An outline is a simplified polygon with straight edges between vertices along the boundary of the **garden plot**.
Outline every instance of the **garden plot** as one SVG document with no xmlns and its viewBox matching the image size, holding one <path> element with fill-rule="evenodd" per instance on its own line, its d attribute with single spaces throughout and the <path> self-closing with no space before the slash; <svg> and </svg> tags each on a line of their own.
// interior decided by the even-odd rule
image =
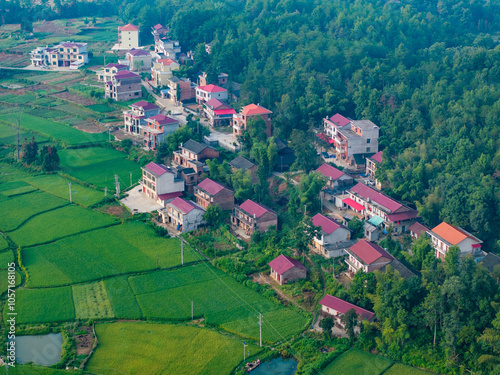
<svg viewBox="0 0 500 375">
<path fill-rule="evenodd" d="M 113 318 L 114 315 L 103 281 L 94 283 L 81 285 L 76 285 L 72 287 L 76 319 L 82 320 L 100 318 Z"/>
</svg>

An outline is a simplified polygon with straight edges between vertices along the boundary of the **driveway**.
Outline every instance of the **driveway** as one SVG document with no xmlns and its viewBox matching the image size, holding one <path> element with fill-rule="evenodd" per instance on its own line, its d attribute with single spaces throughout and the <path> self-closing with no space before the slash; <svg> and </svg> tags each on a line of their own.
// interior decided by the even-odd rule
<svg viewBox="0 0 500 375">
<path fill-rule="evenodd" d="M 163 208 L 163 205 L 157 204 L 154 200 L 150 199 L 147 195 L 143 193 L 140 186 L 136 186 L 131 190 L 127 191 L 128 196 L 119 201 L 130 209 L 134 213 L 139 213 L 152 212 L 157 210 Z"/>
</svg>

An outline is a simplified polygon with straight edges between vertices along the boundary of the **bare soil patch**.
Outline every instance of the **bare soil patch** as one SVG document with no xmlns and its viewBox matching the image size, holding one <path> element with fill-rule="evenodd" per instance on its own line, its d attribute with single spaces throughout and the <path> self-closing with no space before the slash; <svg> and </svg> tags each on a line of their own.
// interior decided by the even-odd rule
<svg viewBox="0 0 500 375">
<path fill-rule="evenodd" d="M 92 348 L 93 340 L 92 331 L 91 327 L 85 326 L 83 327 L 79 327 L 78 330 L 80 331 L 84 331 L 88 332 L 86 334 L 76 335 L 75 338 L 77 349 L 76 348 L 77 354 L 78 355 L 87 355 L 91 352 Z"/>
<path fill-rule="evenodd" d="M 93 100 L 81 97 L 77 95 L 69 93 L 70 92 L 60 92 L 62 93 L 58 93 L 51 95 L 58 98 L 64 100 L 70 101 L 80 105 L 87 106 L 96 104 L 97 103 Z"/>
<path fill-rule="evenodd" d="M 98 123 L 94 121 L 87 121 L 74 125 L 73 126 L 73 127 L 87 133 L 100 133 L 106 130 L 105 128 Z"/>
</svg>

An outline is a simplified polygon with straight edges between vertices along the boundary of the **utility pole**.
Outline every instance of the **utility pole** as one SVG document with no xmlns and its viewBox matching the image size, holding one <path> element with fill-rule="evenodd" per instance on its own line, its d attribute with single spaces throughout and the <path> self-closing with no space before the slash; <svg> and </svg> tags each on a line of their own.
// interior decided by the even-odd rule
<svg viewBox="0 0 500 375">
<path fill-rule="evenodd" d="M 259 313 L 259 323 L 258 323 L 260 327 L 260 347 L 262 347 L 262 315 L 263 314 Z"/>
<path fill-rule="evenodd" d="M 105 186 L 104 194 L 106 198 L 107 196 L 107 186 Z"/>
<path fill-rule="evenodd" d="M 130 186 L 132 186 L 132 172 L 130 172 Z"/>
<path fill-rule="evenodd" d="M 120 186 L 119 177 L 116 173 L 115 175 L 115 182 L 116 194 L 115 192 L 116 197 L 119 197 L 120 193 Z"/>
<path fill-rule="evenodd" d="M 194 320 L 194 303 L 192 299 L 191 304 L 191 310 L 192 320 Z"/>
<path fill-rule="evenodd" d="M 335 258 L 333 258 L 333 274 L 334 280 L 336 278 L 335 273 Z"/>
<path fill-rule="evenodd" d="M 181 265 L 183 265 L 183 241 L 181 238 Z"/>
<path fill-rule="evenodd" d="M 21 116 L 21 112 L 19 112 L 18 115 L 18 122 L 17 139 L 17 162 L 21 161 L 20 160 L 20 130 Z"/>
<path fill-rule="evenodd" d="M 249 346 L 245 343 L 247 342 L 243 342 L 244 348 L 244 363 L 246 360 L 246 346 Z"/>
<path fill-rule="evenodd" d="M 72 194 L 71 185 L 73 184 L 69 183 L 68 182 L 69 190 L 70 203 L 72 203 Z"/>
</svg>

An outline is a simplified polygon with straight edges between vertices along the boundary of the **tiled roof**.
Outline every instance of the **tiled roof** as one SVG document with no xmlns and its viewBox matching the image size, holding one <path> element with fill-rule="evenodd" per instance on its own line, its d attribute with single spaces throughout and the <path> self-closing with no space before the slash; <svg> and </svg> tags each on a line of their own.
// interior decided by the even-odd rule
<svg viewBox="0 0 500 375">
<path fill-rule="evenodd" d="M 170 124 L 179 123 L 179 121 L 172 118 L 164 115 L 162 114 L 158 114 L 147 119 L 146 121 L 147 121 L 151 120 L 156 122 L 161 125 Z"/>
<path fill-rule="evenodd" d="M 231 166 L 237 169 L 241 169 L 241 170 L 245 171 L 255 166 L 256 165 L 247 159 L 241 156 L 238 156 L 230 162 L 229 163 Z"/>
<path fill-rule="evenodd" d="M 382 162 L 382 157 L 383 151 L 380 151 L 378 152 L 370 158 L 377 162 L 380 163 Z"/>
<path fill-rule="evenodd" d="M 392 213 L 404 206 L 402 204 L 383 194 L 367 186 L 362 183 L 359 183 L 349 190 L 359 195 L 364 198 L 369 198 L 375 202 L 389 210 Z"/>
<path fill-rule="evenodd" d="M 166 66 L 170 65 L 175 62 L 174 60 L 170 58 L 165 58 L 167 59 L 161 59 L 157 60 L 157 62 L 164 66 Z"/>
<path fill-rule="evenodd" d="M 414 233 L 418 236 L 420 236 L 422 232 L 425 232 L 429 230 L 429 228 L 425 227 L 425 226 L 418 222 L 415 222 L 415 223 L 411 225 L 408 229 L 409 229 L 409 231 Z"/>
<path fill-rule="evenodd" d="M 267 212 L 274 212 L 272 211 L 266 207 L 249 199 L 247 199 L 244 203 L 239 206 L 241 209 L 252 216 L 255 215 L 256 218 L 260 218 L 261 216 Z"/>
<path fill-rule="evenodd" d="M 160 108 L 158 106 L 152 103 L 148 102 L 144 100 L 142 100 L 138 102 L 132 104 L 131 107 L 135 107 L 140 108 L 144 110 L 149 110 L 156 109 Z"/>
<path fill-rule="evenodd" d="M 132 24 L 128 24 L 117 28 L 121 31 L 139 31 L 139 27 Z"/>
<path fill-rule="evenodd" d="M 158 198 L 163 201 L 164 201 L 178 197 L 182 196 L 183 194 L 183 192 L 181 191 L 179 192 L 175 192 L 163 194 L 158 195 Z"/>
<path fill-rule="evenodd" d="M 499 256 L 492 253 L 489 253 L 482 259 L 481 264 L 485 267 L 491 272 L 493 272 L 496 265 L 500 265 L 500 258 Z"/>
<path fill-rule="evenodd" d="M 404 264 L 398 260 L 394 258 L 391 262 L 385 265 L 381 268 L 380 269 L 381 272 L 386 272 L 388 266 L 390 266 L 395 270 L 397 270 L 402 278 L 407 279 L 417 275 L 417 271 L 414 271 Z"/>
<path fill-rule="evenodd" d="M 273 112 L 259 105 L 253 104 L 249 104 L 243 108 L 241 113 L 244 115 L 248 116 L 264 114 L 270 114 Z"/>
<path fill-rule="evenodd" d="M 347 118 L 337 113 L 338 114 L 336 114 L 329 118 L 330 121 L 342 127 L 348 125 L 350 122 L 351 121 Z"/>
<path fill-rule="evenodd" d="M 394 259 L 390 254 L 377 244 L 370 242 L 366 240 L 360 240 L 355 244 L 348 249 L 355 254 L 359 258 L 367 265 L 374 263 L 378 258 L 385 257 L 391 260 Z"/>
<path fill-rule="evenodd" d="M 221 87 L 211 84 L 204 86 L 199 86 L 198 89 L 208 92 L 220 92 L 227 91 L 227 90 Z"/>
<path fill-rule="evenodd" d="M 418 215 L 418 211 L 412 210 L 408 210 L 408 211 L 400 213 L 392 214 L 387 215 L 387 219 L 392 222 L 395 222 L 405 220 L 413 219 L 417 217 Z"/>
<path fill-rule="evenodd" d="M 223 185 L 215 181 L 208 178 L 206 178 L 198 184 L 198 187 L 211 195 L 215 195 L 217 194 L 225 188 Z"/>
<path fill-rule="evenodd" d="M 336 297 L 327 294 L 319 303 L 324 306 L 332 309 L 339 312 L 339 313 L 344 314 L 351 309 L 354 309 L 358 315 L 362 320 L 366 319 L 367 320 L 371 320 L 375 314 L 369 311 Z"/>
<path fill-rule="evenodd" d="M 194 203 L 179 197 L 177 197 L 172 201 L 168 204 L 168 205 L 180 211 L 184 214 L 186 214 L 190 212 L 194 209 L 205 211 L 203 208 L 199 206 Z"/>
<path fill-rule="evenodd" d="M 208 147 L 208 146 L 195 141 L 191 139 L 180 146 L 196 154 L 198 154 L 200 153 Z"/>
<path fill-rule="evenodd" d="M 165 173 L 173 173 L 173 172 L 169 170 L 166 166 L 162 164 L 158 164 L 153 162 L 151 162 L 144 167 L 143 168 L 152 173 L 156 175 L 156 176 L 160 176 L 164 174 Z"/>
<path fill-rule="evenodd" d="M 331 234 L 341 227 L 345 228 L 343 225 L 339 224 L 334 220 L 319 213 L 312 217 L 312 222 L 314 226 L 320 226 L 323 232 L 327 234 Z"/>
<path fill-rule="evenodd" d="M 236 112 L 235 110 L 231 108 L 232 109 L 226 109 L 214 110 L 214 114 L 218 116 L 223 115 L 236 114 Z"/>
<path fill-rule="evenodd" d="M 114 74 L 113 76 L 115 79 L 134 78 L 139 78 L 140 80 L 140 76 L 139 75 L 134 73 L 127 70 L 123 70 Z"/>
<path fill-rule="evenodd" d="M 136 49 L 134 48 L 130 50 L 126 53 L 133 55 L 131 56 L 149 56 L 150 54 L 149 52 L 142 49 Z"/>
<path fill-rule="evenodd" d="M 345 174 L 345 173 L 334 167 L 328 164 L 324 163 L 315 171 L 322 173 L 321 174 L 329 179 L 331 178 L 334 182 L 336 180 Z"/>
<path fill-rule="evenodd" d="M 364 206 L 358 203 L 350 198 L 346 198 L 341 201 L 346 204 L 355 210 L 359 211 L 363 211 L 365 208 Z"/>
<path fill-rule="evenodd" d="M 85 46 L 87 44 L 83 43 L 65 42 L 66 43 L 61 43 L 60 46 L 67 48 L 72 48 L 76 47 L 76 48 Z"/>
<path fill-rule="evenodd" d="M 158 23 L 159 24 L 157 24 L 154 26 L 152 27 L 156 30 L 158 30 L 162 28 L 166 28 L 164 26 Z"/>
<path fill-rule="evenodd" d="M 215 110 L 223 106 L 228 106 L 229 108 L 229 105 L 224 102 L 219 100 L 220 99 L 213 98 L 211 99 L 205 103 L 206 106 L 211 108 Z"/>
<path fill-rule="evenodd" d="M 114 63 L 109 63 L 105 66 L 108 68 L 110 68 L 114 67 L 119 69 L 124 68 L 125 68 L 128 66 L 126 65 Z"/>
<path fill-rule="evenodd" d="M 452 245 L 456 245 L 458 244 L 467 238 L 480 242 L 482 241 L 473 236 L 469 233 L 458 227 L 456 227 L 445 222 L 443 222 L 437 226 L 430 231 L 432 232 Z"/>
<path fill-rule="evenodd" d="M 281 255 L 276 258 L 267 264 L 278 274 L 281 275 L 287 271 L 294 267 L 297 267 L 307 271 L 307 270 L 299 261 L 292 258 L 284 255 Z"/>
</svg>

